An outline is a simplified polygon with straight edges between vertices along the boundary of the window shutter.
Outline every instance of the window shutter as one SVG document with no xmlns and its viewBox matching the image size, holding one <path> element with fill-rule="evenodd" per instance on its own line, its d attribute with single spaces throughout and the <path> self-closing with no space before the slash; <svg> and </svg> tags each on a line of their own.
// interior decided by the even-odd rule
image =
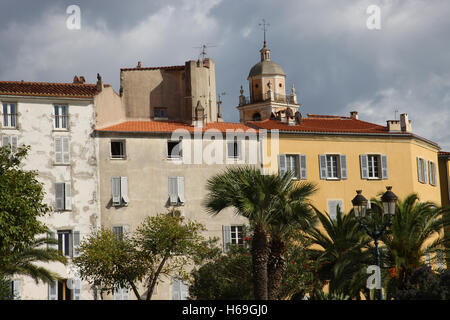
<svg viewBox="0 0 450 320">
<path fill-rule="evenodd" d="M 419 182 L 423 182 L 422 174 L 422 170 L 421 166 L 422 162 L 421 163 L 421 158 L 417 157 L 417 166 L 418 180 Z"/>
<path fill-rule="evenodd" d="M 239 139 L 238 138 L 236 142 L 237 144 L 237 151 L 239 160 L 243 160 L 242 145 L 243 141 Z"/>
<path fill-rule="evenodd" d="M 13 299 L 16 300 L 20 300 L 20 280 L 13 280 L 13 295 L 14 295 Z"/>
<path fill-rule="evenodd" d="M 436 163 L 432 162 L 431 161 L 432 166 L 431 171 L 432 177 L 433 179 L 432 178 L 432 183 L 435 187 L 437 185 L 436 168 Z"/>
<path fill-rule="evenodd" d="M 18 144 L 18 137 L 16 136 L 11 136 L 11 150 L 13 153 L 17 152 Z"/>
<path fill-rule="evenodd" d="M 177 177 L 169 177 L 169 198 L 170 204 L 177 204 L 178 202 L 178 188 L 177 183 L 178 185 L 178 181 Z"/>
<path fill-rule="evenodd" d="M 226 253 L 228 252 L 228 244 L 231 243 L 231 226 L 225 225 L 222 226 L 223 240 L 223 252 Z"/>
<path fill-rule="evenodd" d="M 127 288 L 123 288 L 121 289 L 122 291 L 122 300 L 129 300 L 129 289 Z"/>
<path fill-rule="evenodd" d="M 326 155 L 319 155 L 319 163 L 320 175 L 320 179 L 327 179 L 327 162 Z"/>
<path fill-rule="evenodd" d="M 56 183 L 56 193 L 55 191 L 56 197 L 56 210 L 60 210 L 58 211 L 64 210 L 64 205 L 65 201 L 64 197 L 65 187 L 65 183 Z"/>
<path fill-rule="evenodd" d="M 187 300 L 188 298 L 188 287 L 184 282 L 180 281 L 180 299 L 183 300 Z"/>
<path fill-rule="evenodd" d="M 340 163 L 341 175 L 341 179 L 347 179 L 347 166 L 346 155 L 340 155 Z"/>
<path fill-rule="evenodd" d="M 336 220 L 337 214 L 337 207 L 338 205 L 340 209 L 342 212 L 342 200 L 330 200 L 328 201 L 329 213 L 330 217 L 332 220 Z"/>
<path fill-rule="evenodd" d="M 72 206 L 71 189 L 71 183 L 69 182 L 67 183 L 65 183 L 65 210 L 72 210 Z"/>
<path fill-rule="evenodd" d="M 63 137 L 61 138 L 62 142 L 62 149 L 63 159 L 63 163 L 68 164 L 70 163 L 70 142 L 68 137 Z"/>
<path fill-rule="evenodd" d="M 10 136 L 4 135 L 3 134 L 2 141 L 2 147 L 10 146 Z"/>
<path fill-rule="evenodd" d="M 423 183 L 428 183 L 428 176 L 427 165 L 427 161 L 423 159 L 422 158 L 423 174 Z"/>
<path fill-rule="evenodd" d="M 172 278 L 172 300 L 181 300 L 181 288 L 180 284 L 181 282 L 180 280 L 176 278 Z"/>
<path fill-rule="evenodd" d="M 361 178 L 364 179 L 368 179 L 368 157 L 365 153 L 364 155 L 360 155 L 361 174 Z"/>
<path fill-rule="evenodd" d="M 300 179 L 305 180 L 307 179 L 307 168 L 306 155 L 300 155 Z"/>
<path fill-rule="evenodd" d="M 117 288 L 119 289 L 115 289 L 114 292 L 114 300 L 122 300 L 122 294 L 123 292 L 121 288 Z"/>
<path fill-rule="evenodd" d="M 185 202 L 184 191 L 184 177 L 177 177 L 178 195 L 178 196 L 180 203 L 184 203 Z"/>
<path fill-rule="evenodd" d="M 121 178 L 119 177 L 113 177 L 111 181 L 112 191 L 112 199 L 113 205 L 119 205 L 120 203 L 121 197 L 120 192 L 121 182 Z"/>
<path fill-rule="evenodd" d="M 51 283 L 48 284 L 48 299 L 51 300 L 57 300 L 57 282 L 56 280 Z"/>
<path fill-rule="evenodd" d="M 128 192 L 128 178 L 126 177 L 120 177 L 120 191 L 121 197 L 124 203 L 127 204 L 129 203 Z"/>
<path fill-rule="evenodd" d="M 228 141 L 227 144 L 227 157 L 229 158 L 233 158 L 234 156 L 234 141 Z"/>
<path fill-rule="evenodd" d="M 56 233 L 52 231 L 47 233 L 47 238 L 54 239 L 52 240 L 57 240 L 57 236 Z M 47 249 L 58 249 L 58 244 L 47 244 Z"/>
<path fill-rule="evenodd" d="M 80 231 L 74 231 L 73 234 L 73 255 L 74 257 L 78 257 L 79 255 L 79 253 L 78 249 L 80 245 Z"/>
<path fill-rule="evenodd" d="M 63 153 L 62 138 L 60 137 L 56 137 L 55 140 L 55 162 L 59 164 L 63 162 Z"/>
<path fill-rule="evenodd" d="M 387 159 L 387 155 L 381 155 L 381 163 L 382 179 L 388 179 L 388 168 Z"/>
<path fill-rule="evenodd" d="M 278 155 L 278 163 L 279 175 L 282 176 L 286 173 L 287 168 L 286 163 L 286 155 L 282 154 Z"/>
<path fill-rule="evenodd" d="M 81 300 L 81 279 L 77 278 L 73 278 L 75 279 L 72 279 L 73 288 L 73 292 L 74 300 Z"/>
</svg>

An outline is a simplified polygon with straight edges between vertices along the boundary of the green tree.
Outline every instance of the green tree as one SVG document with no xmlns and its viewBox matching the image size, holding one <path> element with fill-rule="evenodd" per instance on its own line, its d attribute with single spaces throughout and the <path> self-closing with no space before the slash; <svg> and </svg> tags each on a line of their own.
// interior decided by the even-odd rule
<svg viewBox="0 0 450 320">
<path fill-rule="evenodd" d="M 219 249 L 214 247 L 216 239 L 205 239 L 201 233 L 206 230 L 202 224 L 192 221 L 184 221 L 184 218 L 166 214 L 160 214 L 156 216 L 146 218 L 133 234 L 129 235 L 125 234 L 118 239 L 110 230 L 103 229 L 93 233 L 81 243 L 79 248 L 80 256 L 74 259 L 74 263 L 79 268 L 81 278 L 96 286 L 101 286 L 100 292 L 110 292 L 121 287 L 131 287 L 134 293 L 139 300 L 143 299 L 150 300 L 157 282 L 163 278 L 174 276 L 188 281 L 189 275 L 184 268 L 191 263 L 200 263 L 205 259 L 216 253 Z M 144 293 L 139 293 L 139 284 L 146 289 Z"/>
<path fill-rule="evenodd" d="M 374 261 L 372 250 L 367 250 L 369 245 L 370 239 L 360 227 L 359 223 L 352 210 L 349 214 L 344 214 L 337 206 L 337 212 L 336 219 L 332 219 L 327 213 L 322 213 L 318 210 L 314 209 L 320 222 L 321 226 L 310 229 L 306 231 L 307 237 L 311 242 L 312 245 L 309 250 L 312 259 L 320 263 L 318 270 L 318 277 L 320 281 L 327 281 L 329 285 L 329 292 L 336 295 L 343 294 L 347 295 L 353 298 L 360 299 L 359 294 L 364 289 L 367 276 L 365 273 L 365 267 Z"/>
<path fill-rule="evenodd" d="M 269 244 L 268 242 L 270 225 L 274 218 L 275 190 L 282 190 L 282 179 L 277 175 L 263 175 L 257 168 L 247 166 L 228 168 L 222 173 L 214 176 L 207 181 L 206 187 L 208 191 L 204 204 L 210 214 L 216 215 L 226 208 L 233 208 L 236 214 L 243 216 L 249 220 L 251 229 L 253 233 L 251 246 L 252 264 L 254 287 L 254 296 L 256 300 L 268 300 L 268 277 L 267 268 L 269 252 Z"/>
<path fill-rule="evenodd" d="M 45 194 L 43 186 L 37 179 L 38 175 L 36 171 L 23 170 L 22 162 L 29 152 L 30 146 L 18 148 L 14 153 L 9 147 L 0 147 L 0 269 L 4 277 L 8 278 L 14 275 L 23 275 L 32 277 L 37 282 L 42 281 L 47 282 L 51 281 L 58 276 L 43 267 L 34 263 L 58 261 L 66 264 L 66 259 L 56 250 L 45 246 L 49 244 L 54 244 L 55 240 L 41 236 L 47 233 L 48 229 L 40 219 L 50 212 L 51 208 L 43 202 Z"/>
</svg>

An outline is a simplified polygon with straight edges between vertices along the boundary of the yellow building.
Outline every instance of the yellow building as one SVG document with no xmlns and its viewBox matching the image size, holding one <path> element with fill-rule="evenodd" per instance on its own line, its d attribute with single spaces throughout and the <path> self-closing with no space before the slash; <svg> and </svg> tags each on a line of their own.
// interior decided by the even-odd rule
<svg viewBox="0 0 450 320">
<path fill-rule="evenodd" d="M 407 114 L 402 114 L 399 120 L 388 120 L 385 126 L 360 120 L 356 111 L 347 116 L 312 115 L 302 116 L 293 86 L 290 95 L 286 95 L 284 90 L 285 74 L 281 67 L 270 60 L 270 51 L 265 44 L 261 52 L 261 61 L 252 68 L 248 77 L 250 92 L 249 98 L 244 96 L 242 88 L 238 109 L 240 113 L 241 122 L 260 130 L 268 130 L 261 152 L 264 156 L 261 163 L 263 171 L 267 173 L 282 173 L 288 170 L 293 170 L 296 180 L 317 183 L 318 191 L 313 198 L 313 204 L 320 210 L 329 212 L 333 217 L 338 203 L 344 212 L 348 212 L 352 207 L 351 201 L 356 194 L 356 190 L 363 190 L 363 194 L 366 198 L 379 197 L 380 193 L 386 191 L 386 186 L 392 186 L 395 194 L 401 199 L 414 192 L 419 194 L 421 200 L 433 201 L 441 205 L 440 176 L 437 172 L 439 145 L 413 133 L 411 124 Z M 255 85 L 264 86 L 262 94 L 255 94 Z"/>
</svg>

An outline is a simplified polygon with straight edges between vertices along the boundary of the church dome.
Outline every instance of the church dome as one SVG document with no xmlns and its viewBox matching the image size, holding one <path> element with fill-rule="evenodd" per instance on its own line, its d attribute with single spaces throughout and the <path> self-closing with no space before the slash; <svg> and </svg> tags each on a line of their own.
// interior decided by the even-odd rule
<svg viewBox="0 0 450 320">
<path fill-rule="evenodd" d="M 250 70 L 248 78 L 259 75 L 280 75 L 284 76 L 286 75 L 280 65 L 272 61 L 268 60 L 264 60 L 254 65 Z"/>
</svg>

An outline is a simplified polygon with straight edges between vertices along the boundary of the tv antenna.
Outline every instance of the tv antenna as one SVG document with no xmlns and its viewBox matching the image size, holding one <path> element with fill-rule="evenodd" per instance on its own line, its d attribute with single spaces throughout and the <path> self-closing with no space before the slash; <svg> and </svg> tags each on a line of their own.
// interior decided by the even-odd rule
<svg viewBox="0 0 450 320">
<path fill-rule="evenodd" d="M 395 110 L 394 113 L 394 120 L 397 120 L 397 115 L 399 111 L 400 110 Z"/>
<path fill-rule="evenodd" d="M 199 57 L 202 56 L 202 60 L 204 60 L 207 54 L 207 49 L 213 47 L 218 47 L 215 45 L 203 44 L 199 47 L 192 47 L 196 49 L 201 49 L 201 51 L 199 55 Z"/>
</svg>

